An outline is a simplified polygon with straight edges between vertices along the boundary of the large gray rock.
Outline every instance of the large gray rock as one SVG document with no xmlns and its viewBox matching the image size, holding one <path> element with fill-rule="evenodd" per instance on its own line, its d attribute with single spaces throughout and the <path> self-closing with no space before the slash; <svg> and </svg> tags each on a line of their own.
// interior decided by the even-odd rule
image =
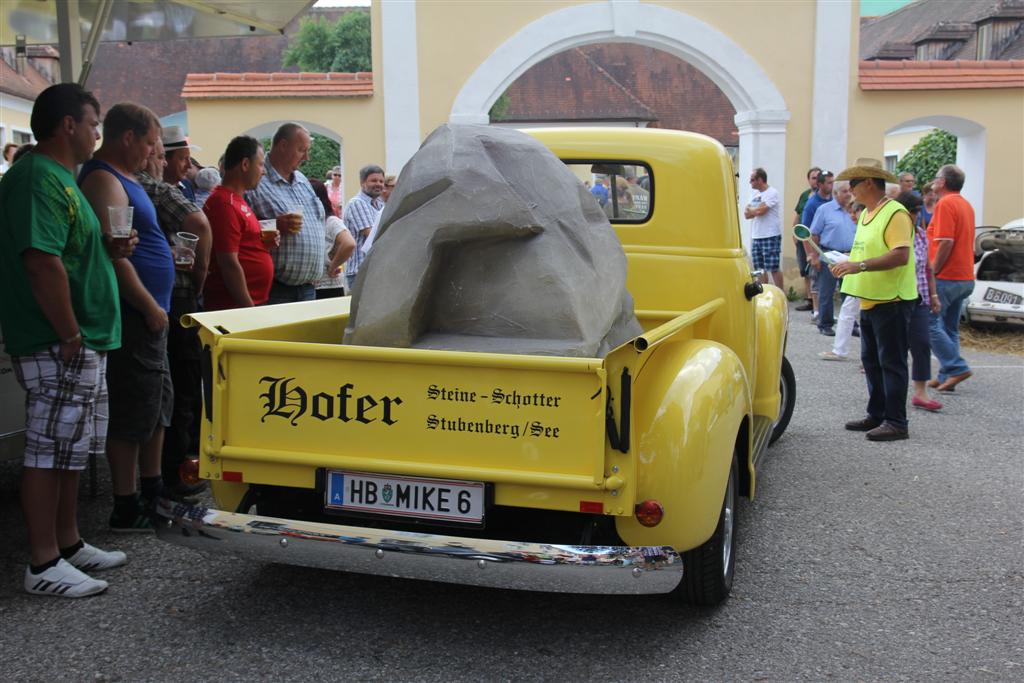
<svg viewBox="0 0 1024 683">
<path fill-rule="evenodd" d="M 356 279 L 345 344 L 596 357 L 641 333 L 625 283 L 627 261 L 613 230 L 597 202 L 569 169 L 542 144 L 518 131 L 493 127 L 444 125 L 433 132 L 405 167 L 383 214 L 374 244 Z"/>
</svg>

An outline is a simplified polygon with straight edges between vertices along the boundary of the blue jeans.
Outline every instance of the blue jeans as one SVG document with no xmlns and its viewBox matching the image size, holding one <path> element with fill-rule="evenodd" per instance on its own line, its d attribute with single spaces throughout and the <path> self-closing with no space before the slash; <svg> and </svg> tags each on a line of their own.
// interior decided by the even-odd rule
<svg viewBox="0 0 1024 683">
<path fill-rule="evenodd" d="M 352 275 L 347 274 L 345 275 L 346 283 L 346 292 L 351 295 L 353 291 L 355 280 L 356 282 L 357 274 L 350 274 Z"/>
<path fill-rule="evenodd" d="M 883 421 L 903 429 L 907 427 L 906 407 L 909 375 L 907 358 L 909 346 L 909 325 L 913 309 L 917 304 L 917 300 L 878 304 L 861 312 L 861 359 L 864 367 L 869 395 L 867 410 L 868 416 L 878 421 Z"/>
<path fill-rule="evenodd" d="M 941 305 L 941 313 L 931 315 L 929 330 L 930 343 L 932 351 L 939 361 L 938 381 L 943 382 L 949 377 L 963 374 L 969 371 L 968 363 L 960 356 L 959 331 L 959 322 L 963 305 L 973 291 L 975 284 L 973 280 L 947 280 L 936 278 L 936 289 Z"/>
<path fill-rule="evenodd" d="M 909 342 L 911 358 L 911 380 L 916 381 L 926 381 L 931 379 L 931 356 L 929 336 L 930 312 L 930 307 L 918 300 L 918 304 L 914 307 L 909 326 Z"/>
<path fill-rule="evenodd" d="M 838 280 L 833 276 L 827 264 L 822 261 L 816 278 L 818 295 L 819 309 L 818 328 L 821 330 L 830 329 L 835 325 L 834 310 L 834 294 Z"/>
<path fill-rule="evenodd" d="M 276 304 L 315 300 L 316 294 L 315 288 L 313 284 L 294 285 L 287 285 L 274 279 L 267 304 L 272 305 Z"/>
</svg>

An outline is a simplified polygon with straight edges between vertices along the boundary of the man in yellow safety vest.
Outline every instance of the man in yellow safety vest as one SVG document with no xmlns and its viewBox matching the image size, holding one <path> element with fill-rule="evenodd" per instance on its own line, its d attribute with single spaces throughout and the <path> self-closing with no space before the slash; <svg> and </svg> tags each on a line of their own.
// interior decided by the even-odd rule
<svg viewBox="0 0 1024 683">
<path fill-rule="evenodd" d="M 860 216 L 849 260 L 830 267 L 835 278 L 844 277 L 841 292 L 860 298 L 861 304 L 861 353 L 869 394 L 866 418 L 845 423 L 846 430 L 866 432 L 867 439 L 874 441 L 895 441 L 909 438 L 906 406 L 908 389 L 908 326 L 918 294 L 912 245 L 914 227 L 909 215 L 902 205 L 886 197 L 886 183 L 898 183 L 898 178 L 883 169 L 881 162 L 871 159 L 858 159 L 855 164 L 838 175 L 836 180 L 848 180 L 855 199 L 866 207 Z"/>
</svg>

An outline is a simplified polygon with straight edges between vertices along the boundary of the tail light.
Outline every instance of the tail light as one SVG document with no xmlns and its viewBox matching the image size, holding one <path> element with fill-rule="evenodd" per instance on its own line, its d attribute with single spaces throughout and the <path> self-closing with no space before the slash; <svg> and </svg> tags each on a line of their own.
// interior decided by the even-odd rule
<svg viewBox="0 0 1024 683">
<path fill-rule="evenodd" d="M 664 514 L 664 508 L 658 501 L 649 499 L 637 504 L 635 508 L 635 516 L 639 523 L 646 527 L 653 527 L 657 525 L 662 521 Z"/>
<path fill-rule="evenodd" d="M 186 459 L 179 467 L 179 477 L 182 482 L 187 485 L 195 485 L 201 481 L 199 474 L 199 463 L 198 459 Z"/>
</svg>

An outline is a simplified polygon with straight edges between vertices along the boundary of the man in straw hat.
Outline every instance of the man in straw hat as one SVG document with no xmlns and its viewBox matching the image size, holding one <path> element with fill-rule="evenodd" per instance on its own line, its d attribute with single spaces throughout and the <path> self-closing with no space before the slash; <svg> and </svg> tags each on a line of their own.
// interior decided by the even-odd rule
<svg viewBox="0 0 1024 683">
<path fill-rule="evenodd" d="M 890 441 L 908 438 L 906 406 L 908 387 L 908 325 L 918 296 L 912 243 L 914 227 L 909 215 L 902 205 L 886 197 L 886 183 L 898 182 L 896 177 L 883 169 L 881 162 L 873 159 L 858 159 L 855 164 L 838 175 L 836 180 L 848 180 L 855 199 L 866 207 L 860 216 L 849 260 L 831 266 L 832 273 L 837 278 L 845 276 L 841 291 L 861 300 L 861 353 L 869 394 L 866 418 L 845 423 L 846 430 L 866 432 L 867 439 L 874 441 Z"/>
</svg>

